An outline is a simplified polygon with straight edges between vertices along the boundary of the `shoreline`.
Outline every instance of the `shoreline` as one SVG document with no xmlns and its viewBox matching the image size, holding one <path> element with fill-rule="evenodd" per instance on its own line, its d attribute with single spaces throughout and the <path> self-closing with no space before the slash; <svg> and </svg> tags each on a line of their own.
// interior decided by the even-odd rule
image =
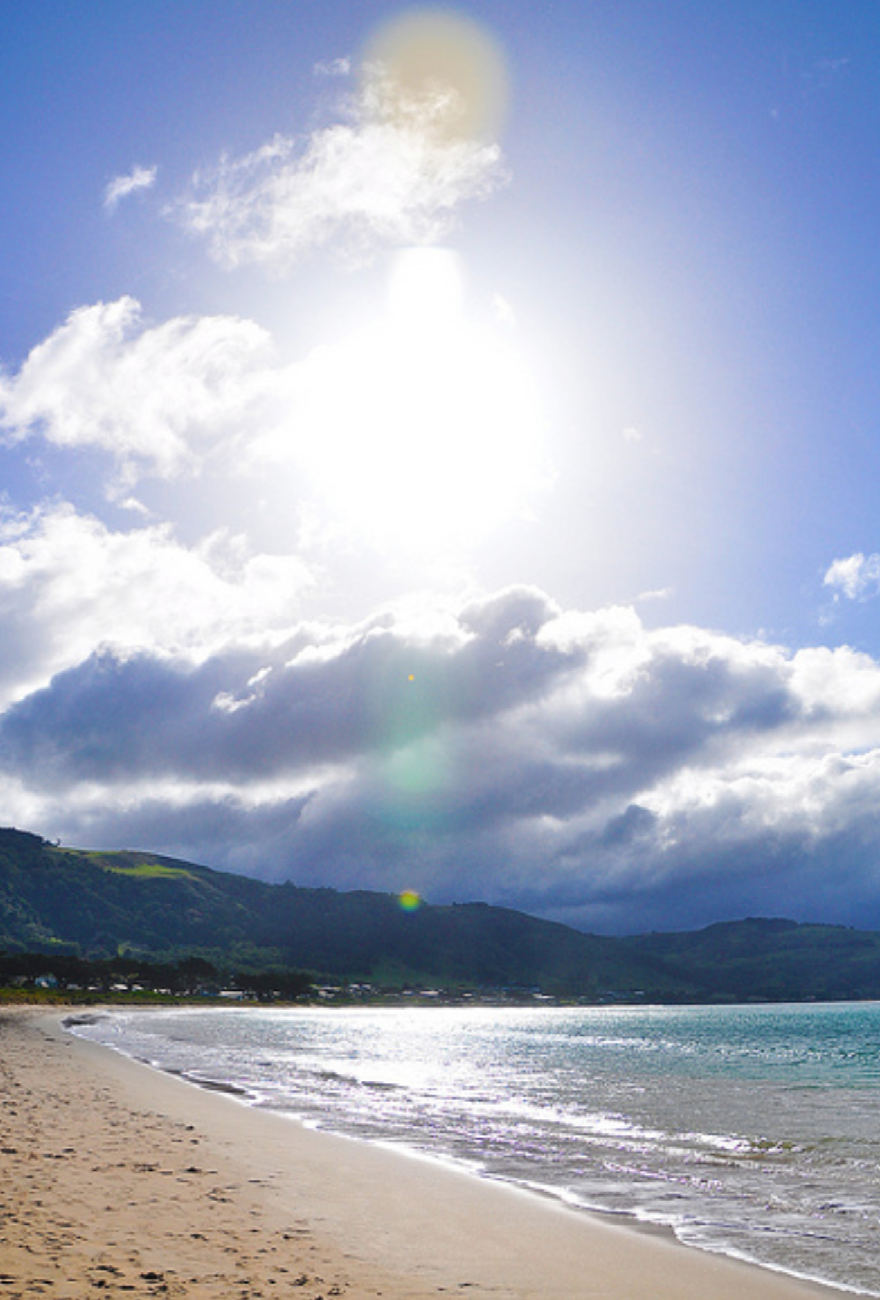
<svg viewBox="0 0 880 1300">
<path fill-rule="evenodd" d="M 197 1297 L 213 1300 L 288 1294 L 309 1300 L 336 1296 L 420 1300 L 456 1293 L 513 1300 L 725 1300 L 828 1300 L 854 1294 L 681 1244 L 667 1228 L 568 1206 L 563 1200 L 424 1157 L 314 1129 L 74 1036 L 63 1028 L 64 1011 L 0 1009 L 0 1059 L 3 1075 L 0 1276 L 6 1296 L 45 1294 L 76 1300 L 96 1286 L 107 1295 Z"/>
</svg>

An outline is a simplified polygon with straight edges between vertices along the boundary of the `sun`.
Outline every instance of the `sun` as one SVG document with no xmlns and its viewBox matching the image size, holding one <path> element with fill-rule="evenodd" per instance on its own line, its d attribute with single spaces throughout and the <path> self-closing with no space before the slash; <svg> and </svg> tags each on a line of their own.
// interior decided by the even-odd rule
<svg viewBox="0 0 880 1300">
<path fill-rule="evenodd" d="M 499 324 L 478 323 L 466 314 L 464 277 L 459 257 L 449 248 L 424 247 L 401 251 L 395 258 L 385 309 L 377 321 L 336 346 L 313 354 L 302 377 L 300 412 L 309 435 L 300 444 L 314 495 L 340 526 L 380 543 L 412 547 L 471 544 L 523 509 L 540 478 L 539 455 L 541 419 L 535 388 L 522 357 Z"/>
</svg>

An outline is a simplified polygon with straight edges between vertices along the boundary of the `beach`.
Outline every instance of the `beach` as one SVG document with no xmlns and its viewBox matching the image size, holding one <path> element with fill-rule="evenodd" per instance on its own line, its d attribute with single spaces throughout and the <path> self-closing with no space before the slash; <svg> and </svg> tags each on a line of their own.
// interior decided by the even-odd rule
<svg viewBox="0 0 880 1300">
<path fill-rule="evenodd" d="M 678 1244 L 671 1236 L 566 1207 L 559 1202 L 380 1146 L 315 1131 L 285 1117 L 247 1107 L 230 1095 L 196 1086 L 66 1033 L 62 1013 L 12 1007 L 0 1011 L 0 1296 L 43 1295 L 73 1300 L 89 1295 L 195 1297 L 222 1300 L 277 1296 L 316 1300 L 342 1295 L 360 1300 L 422 1300 L 455 1294 L 478 1300 L 808 1300 L 846 1294 Z"/>
</svg>

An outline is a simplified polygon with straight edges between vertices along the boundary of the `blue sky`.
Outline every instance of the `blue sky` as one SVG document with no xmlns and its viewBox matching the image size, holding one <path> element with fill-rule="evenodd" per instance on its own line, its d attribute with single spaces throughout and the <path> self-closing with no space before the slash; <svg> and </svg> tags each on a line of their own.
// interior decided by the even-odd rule
<svg viewBox="0 0 880 1300">
<path fill-rule="evenodd" d="M 479 3 L 446 10 L 328 0 L 119 0 L 75 6 L 0 3 L 0 153 L 7 182 L 0 222 L 0 788 L 5 821 L 84 847 L 143 847 L 278 881 L 422 892 L 435 902 L 483 898 L 602 932 L 679 928 L 755 913 L 880 927 L 880 364 L 880 12 L 862 3 Z"/>
</svg>

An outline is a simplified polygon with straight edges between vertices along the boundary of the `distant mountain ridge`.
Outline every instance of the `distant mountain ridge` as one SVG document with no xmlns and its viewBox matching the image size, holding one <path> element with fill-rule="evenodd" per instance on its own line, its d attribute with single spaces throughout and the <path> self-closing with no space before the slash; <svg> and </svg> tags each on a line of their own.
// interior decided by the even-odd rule
<svg viewBox="0 0 880 1300">
<path fill-rule="evenodd" d="M 754 996 L 776 1001 L 809 998 L 820 1000 L 880 998 L 880 933 L 814 923 L 798 923 L 786 919 L 750 918 L 741 921 L 716 923 L 699 931 L 635 936 L 620 940 L 630 952 L 648 955 L 685 972 L 701 986 L 711 986 L 714 995 L 735 998 Z"/>
<path fill-rule="evenodd" d="M 377 985 L 531 989 L 563 998 L 681 1001 L 828 998 L 880 998 L 880 934 L 781 920 L 754 919 L 720 924 L 695 932 L 613 938 L 586 934 L 512 910 L 474 903 L 404 909 L 396 896 L 367 891 L 340 892 L 264 882 L 149 853 L 88 851 L 55 846 L 28 832 L 0 829 L 0 950 L 107 958 L 123 954 L 160 962 L 197 954 L 222 967 L 256 970 L 284 965 L 338 980 L 365 980 Z"/>
</svg>

